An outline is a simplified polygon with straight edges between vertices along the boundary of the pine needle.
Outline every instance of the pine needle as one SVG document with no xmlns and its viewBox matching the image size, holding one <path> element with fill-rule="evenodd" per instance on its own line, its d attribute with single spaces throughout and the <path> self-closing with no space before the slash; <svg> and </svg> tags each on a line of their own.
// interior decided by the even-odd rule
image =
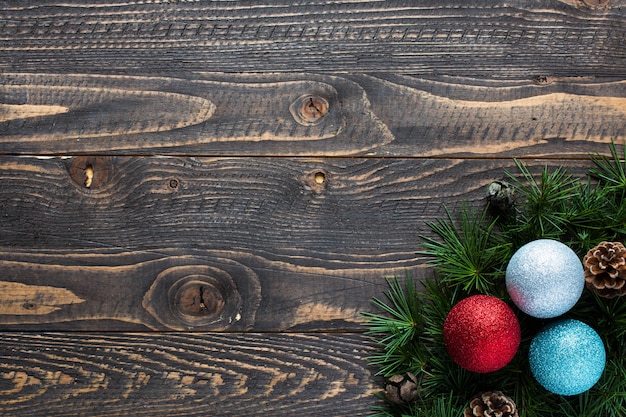
<svg viewBox="0 0 626 417">
<path fill-rule="evenodd" d="M 624 159 L 626 152 L 626 144 L 622 145 L 621 156 L 614 141 L 611 141 L 609 148 L 611 154 L 610 158 L 596 152 L 595 154 L 591 156 L 591 160 L 595 166 L 589 170 L 590 175 L 604 183 L 616 191 L 623 195 L 626 190 L 626 162 Z"/>
<path fill-rule="evenodd" d="M 380 366 L 379 375 L 390 376 L 401 371 L 405 371 L 415 367 L 415 357 L 419 358 L 419 354 L 412 343 L 418 336 L 423 328 L 423 305 L 413 278 L 407 273 L 404 286 L 397 277 L 385 279 L 390 289 L 385 292 L 386 302 L 378 298 L 373 298 L 372 302 L 377 307 L 382 310 L 384 314 L 366 312 L 362 314 L 367 320 L 366 324 L 369 329 L 366 334 L 373 336 L 382 348 L 381 352 L 370 357 L 370 362 Z"/>
<path fill-rule="evenodd" d="M 466 293 L 493 293 L 495 281 L 503 275 L 503 261 L 509 257 L 511 246 L 494 233 L 495 220 L 487 221 L 487 210 L 478 211 L 465 207 L 460 212 L 457 222 L 452 216 L 447 208 L 444 208 L 447 217 L 427 224 L 431 229 L 441 240 L 424 236 L 422 245 L 426 250 L 419 253 L 430 257 L 429 264 L 437 269 L 441 275 L 443 283 L 455 286 L 459 284 Z"/>
</svg>

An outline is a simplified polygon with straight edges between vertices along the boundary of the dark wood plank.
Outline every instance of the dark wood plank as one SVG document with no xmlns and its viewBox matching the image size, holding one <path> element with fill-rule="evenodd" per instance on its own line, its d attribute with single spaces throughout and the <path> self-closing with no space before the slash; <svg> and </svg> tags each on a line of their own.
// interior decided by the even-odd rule
<svg viewBox="0 0 626 417">
<path fill-rule="evenodd" d="M 259 76 L 246 78 L 236 76 L 230 81 L 198 80 L 158 77 L 108 77 L 68 75 L 3 74 L 0 92 L 0 150 L 7 153 L 48 154 L 64 154 L 113 152 L 131 154 L 242 154 L 246 155 L 275 154 L 287 151 L 290 155 L 343 155 L 360 154 L 385 144 L 392 139 L 385 126 L 369 111 L 365 94 L 357 84 L 340 78 L 328 77 L 318 81 L 302 76 L 280 78 Z"/>
<path fill-rule="evenodd" d="M 180 155 L 395 156 L 558 156 L 581 157 L 612 140 L 626 141 L 626 82 L 622 80 L 577 79 L 548 77 L 532 80 L 487 81 L 467 78 L 422 78 L 394 75 L 336 77 L 305 74 L 278 75 L 206 75 L 207 79 L 194 78 L 69 75 L 2 74 L 0 92 L 0 152 L 8 154 L 62 155 L 79 153 L 102 154 Z"/>
<path fill-rule="evenodd" d="M 394 138 L 390 145 L 382 146 L 397 156 L 460 156 L 483 157 L 503 156 L 512 157 L 586 157 L 589 153 L 607 150 L 606 143 L 612 140 L 620 143 L 626 141 L 626 83 L 622 80 L 613 81 L 587 78 L 538 77 L 533 80 L 490 80 L 454 77 L 420 78 L 404 75 L 378 74 L 378 76 L 362 75 L 352 76 L 366 91 L 373 111 L 389 129 Z"/>
<path fill-rule="evenodd" d="M 486 185 L 513 165 L 509 157 L 528 157 L 533 167 L 564 163 L 580 174 L 588 163 L 572 160 L 604 148 L 608 141 L 626 142 L 626 52 L 625 0 L 522 0 L 511 4 L 491 1 L 313 1 L 295 4 L 286 0 L 210 2 L 0 1 L 0 331 L 0 414 L 41 416 L 186 415 L 367 416 L 377 382 L 365 362 L 373 346 L 363 334 L 361 314 L 385 288 L 383 277 L 408 271 L 420 278 L 429 273 L 418 254 L 419 234 L 428 232 L 425 222 L 442 215 L 442 204 L 481 203 Z"/>
<path fill-rule="evenodd" d="M 19 3 L 4 0 L 0 5 L 0 70 L 7 71 L 91 72 L 176 73 L 200 71 L 227 72 L 359 72 L 386 71 L 398 73 L 486 76 L 498 78 L 546 75 L 626 76 L 626 56 L 622 47 L 626 37 L 624 22 L 624 0 L 553 0 L 540 3 L 529 0 L 506 3 L 484 0 L 460 3 L 455 0 L 415 2 L 409 0 L 336 2 L 323 0 L 298 4 L 285 0 L 268 0 L 251 2 L 150 2 L 132 1 L 120 3 L 91 0 L 66 2 L 46 1 Z"/>
<path fill-rule="evenodd" d="M 0 327 L 5 329 L 92 330 L 148 329 L 179 330 L 318 330 L 361 329 L 360 312 L 370 308 L 370 298 L 385 289 L 383 277 L 410 271 L 423 278 L 423 258 L 417 255 L 420 234 L 429 232 L 425 223 L 443 215 L 443 203 L 452 208 L 465 201 L 481 204 L 487 183 L 504 177 L 503 168 L 513 168 L 512 160 L 393 159 L 355 158 L 346 159 L 111 157 L 94 161 L 91 187 L 85 186 L 85 171 L 71 169 L 85 162 L 85 158 L 4 157 L 0 158 L 0 248 L 0 274 L 5 295 L 0 298 Z M 571 161 L 566 164 L 579 173 L 586 161 Z M 538 169 L 548 161 L 534 161 L 532 169 Z"/>
<path fill-rule="evenodd" d="M 252 416 L 264 414 L 274 416 L 365 416 L 377 401 L 372 394 L 375 383 L 365 359 L 372 351 L 372 344 L 363 335 L 347 334 L 175 334 L 149 335 L 143 334 L 41 334 L 3 333 L 0 339 L 0 413 L 4 416 L 120 416 Z"/>
</svg>

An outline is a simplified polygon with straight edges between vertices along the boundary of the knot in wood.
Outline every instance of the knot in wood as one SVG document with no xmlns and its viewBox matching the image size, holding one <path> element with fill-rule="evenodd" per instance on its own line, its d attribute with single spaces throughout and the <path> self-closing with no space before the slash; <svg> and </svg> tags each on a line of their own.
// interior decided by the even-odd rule
<svg viewBox="0 0 626 417">
<path fill-rule="evenodd" d="M 207 282 L 193 280 L 185 283 L 179 288 L 175 296 L 175 304 L 181 313 L 194 316 L 213 316 L 219 314 L 223 309 L 225 305 L 224 297 L 219 289 Z"/>
<path fill-rule="evenodd" d="M 323 171 L 319 171 L 314 174 L 314 180 L 316 184 L 324 184 L 324 183 L 326 180 L 326 175 Z"/>
<path fill-rule="evenodd" d="M 552 82 L 552 78 L 545 75 L 539 75 L 534 78 L 534 80 L 535 84 L 542 85 L 550 84 Z"/>
<path fill-rule="evenodd" d="M 179 186 L 179 181 L 176 179 L 174 178 L 170 178 L 168 182 L 168 187 L 173 190 L 176 190 Z"/>
<path fill-rule="evenodd" d="M 94 156 L 79 156 L 72 159 L 69 169 L 70 176 L 75 183 L 82 188 L 91 189 L 95 189 L 103 187 L 109 181 L 111 172 L 107 158 Z"/>
<path fill-rule="evenodd" d="M 142 300 L 142 306 L 156 319 L 162 324 L 171 329 L 178 330 L 200 329 L 209 330 L 224 330 L 241 320 L 241 315 L 243 300 L 231 275 L 222 269 L 207 265 L 177 265 L 166 269 L 159 274 Z"/>
<path fill-rule="evenodd" d="M 309 125 L 314 125 L 320 122 L 324 116 L 328 115 L 329 109 L 329 104 L 328 100 L 321 96 L 317 95 L 307 95 L 299 97 L 290 107 L 290 111 L 295 121 L 302 125 L 308 126 Z"/>
<path fill-rule="evenodd" d="M 320 169 L 320 170 L 311 171 L 304 174 L 303 180 L 305 189 L 307 191 L 312 191 L 316 194 L 320 194 L 326 190 L 328 185 L 329 179 L 329 174 L 325 171 Z"/>
</svg>

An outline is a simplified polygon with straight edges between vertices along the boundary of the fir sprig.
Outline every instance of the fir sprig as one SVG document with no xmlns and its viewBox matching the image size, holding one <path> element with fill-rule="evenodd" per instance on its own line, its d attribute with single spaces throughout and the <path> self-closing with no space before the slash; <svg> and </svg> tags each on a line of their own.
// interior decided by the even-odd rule
<svg viewBox="0 0 626 417">
<path fill-rule="evenodd" d="M 604 183 L 619 195 L 623 197 L 626 190 L 626 162 L 624 159 L 626 152 L 626 144 L 623 145 L 621 155 L 617 148 L 617 145 L 612 141 L 609 145 L 610 157 L 596 153 L 591 156 L 591 161 L 596 166 L 589 170 L 589 174 L 593 177 Z"/>
<path fill-rule="evenodd" d="M 404 286 L 397 277 L 386 279 L 389 289 L 385 294 L 387 301 L 377 298 L 373 298 L 373 304 L 382 310 L 383 314 L 366 312 L 362 314 L 367 320 L 368 330 L 367 334 L 374 336 L 382 347 L 382 351 L 370 357 L 370 363 L 380 366 L 378 374 L 388 377 L 396 373 L 404 371 L 415 366 L 414 362 L 419 362 L 420 353 L 413 342 L 423 329 L 423 305 L 413 278 L 407 273 Z"/>
<path fill-rule="evenodd" d="M 601 241 L 611 241 L 615 239 L 623 217 L 622 212 L 626 207 L 620 208 L 611 197 L 612 192 L 602 184 L 593 184 L 589 181 L 578 184 L 568 201 L 567 211 L 564 216 L 566 232 L 561 239 L 580 255 Z"/>
<path fill-rule="evenodd" d="M 510 225 L 507 229 L 507 235 L 511 240 L 525 242 L 540 238 L 548 238 L 559 239 L 564 232 L 567 215 L 567 203 L 576 185 L 576 179 L 561 167 L 551 171 L 546 167 L 541 171 L 540 178 L 536 179 L 522 161 L 515 160 L 515 164 L 521 175 L 521 179 L 513 173 L 505 170 L 506 175 L 510 178 L 513 187 L 520 200 L 520 204 L 515 209 L 515 223 Z"/>
<path fill-rule="evenodd" d="M 464 406 L 459 406 L 451 392 L 447 395 L 443 394 L 438 396 L 433 399 L 431 409 L 419 409 L 411 416 L 420 417 L 430 417 L 434 416 L 441 417 L 458 417 L 463 415 Z"/>
<path fill-rule="evenodd" d="M 455 215 L 445 208 L 445 216 L 429 224 L 433 235 L 423 236 L 423 252 L 434 271 L 434 276 L 418 285 L 408 273 L 403 285 L 398 278 L 387 279 L 389 291 L 385 292 L 386 300 L 376 298 L 372 301 L 380 313 L 365 313 L 369 333 L 379 344 L 379 352 L 370 357 L 370 363 L 378 368 L 378 374 L 388 377 L 396 373 L 413 372 L 420 383 L 419 400 L 413 405 L 388 404 L 376 408 L 379 417 L 460 416 L 472 396 L 481 389 L 498 389 L 514 397 L 521 417 L 556 417 L 585 416 L 626 417 L 626 359 L 623 354 L 626 343 L 626 297 L 606 299 L 585 290 L 579 302 L 566 316 L 589 323 L 600 335 L 606 345 L 607 361 L 602 377 L 592 389 L 580 395 L 567 397 L 552 394 L 540 386 L 531 375 L 527 359 L 528 347 L 533 336 L 545 324 L 540 320 L 518 313 L 522 330 L 522 342 L 518 354 L 504 369 L 488 374 L 475 374 L 458 367 L 447 353 L 443 340 L 443 324 L 450 309 L 465 296 L 475 293 L 484 293 L 506 298 L 503 288 L 505 268 L 513 252 L 522 245 L 537 238 L 553 238 L 569 245 L 582 257 L 590 248 L 605 240 L 626 242 L 626 145 L 620 150 L 611 142 L 609 156 L 591 155 L 592 166 L 586 179 L 574 177 L 561 167 L 550 169 L 545 166 L 538 175 L 532 174 L 528 166 L 516 160 L 517 173 L 506 173 L 516 196 L 511 205 L 500 205 L 501 212 L 464 206 Z"/>
<path fill-rule="evenodd" d="M 460 285 L 465 293 L 489 293 L 494 291 L 494 283 L 498 277 L 502 275 L 503 267 L 503 260 L 507 259 L 510 255 L 511 246 L 505 242 L 494 233 L 496 219 L 487 220 L 487 209 L 478 212 L 470 207 L 464 207 L 460 212 L 458 219 L 454 219 L 450 212 L 445 208 L 446 217 L 427 224 L 431 229 L 441 240 L 436 239 L 426 236 L 421 236 L 424 240 L 423 246 L 426 250 L 419 253 L 430 257 L 428 262 L 440 272 L 444 283 L 448 283 L 453 286 Z"/>
<path fill-rule="evenodd" d="M 612 143 L 612 159 L 605 156 L 597 156 L 596 162 L 602 169 L 591 170 L 586 180 L 572 176 L 564 167 L 554 168 L 544 167 L 537 178 L 530 171 L 527 165 L 520 161 L 514 161 L 520 175 L 504 170 L 517 196 L 513 214 L 509 213 L 498 217 L 497 225 L 506 242 L 513 243 L 513 250 L 532 240 L 543 238 L 559 240 L 567 244 L 581 256 L 590 248 L 605 240 L 622 240 L 626 235 L 626 188 L 619 188 L 622 181 L 626 181 L 626 177 L 622 179 L 624 162 Z"/>
</svg>

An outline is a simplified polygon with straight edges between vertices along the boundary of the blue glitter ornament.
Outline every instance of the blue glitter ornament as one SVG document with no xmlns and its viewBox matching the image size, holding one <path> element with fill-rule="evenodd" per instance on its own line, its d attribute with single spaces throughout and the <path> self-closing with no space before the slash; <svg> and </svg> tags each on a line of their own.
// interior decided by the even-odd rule
<svg viewBox="0 0 626 417">
<path fill-rule="evenodd" d="M 547 326 L 538 333 L 531 342 L 529 354 L 529 359 L 531 371 L 536 380 L 546 389 L 556 394 L 563 395 L 576 395 L 588 390 L 599 380 L 605 367 L 606 353 L 602 340 L 592 328 L 577 320 L 567 319 L 555 322 Z"/>
<path fill-rule="evenodd" d="M 571 309 L 581 296 L 585 283 L 583 267 L 579 258 L 568 246 L 555 240 L 539 239 L 526 244 L 516 251 L 510 260 L 506 270 L 506 287 L 513 301 L 522 311 L 531 316 L 539 318 L 550 318 L 559 316 Z"/>
</svg>

